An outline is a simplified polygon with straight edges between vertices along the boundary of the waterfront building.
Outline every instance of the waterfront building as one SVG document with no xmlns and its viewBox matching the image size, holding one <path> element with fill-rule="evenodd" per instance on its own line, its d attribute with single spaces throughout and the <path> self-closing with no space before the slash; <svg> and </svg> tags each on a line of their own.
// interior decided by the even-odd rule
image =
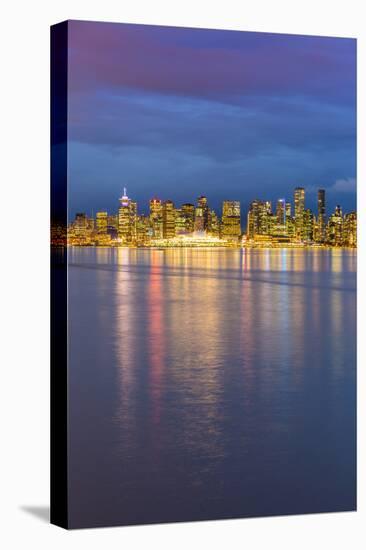
<svg viewBox="0 0 366 550">
<path fill-rule="evenodd" d="M 111 237 L 112 241 L 118 238 L 118 216 L 119 215 L 115 214 L 113 215 L 108 215 L 107 222 L 107 232 Z"/>
<path fill-rule="evenodd" d="M 326 217 L 325 200 L 325 189 L 319 189 L 317 199 L 318 214 L 317 225 L 317 231 L 316 240 L 321 243 L 324 242 L 325 238 Z"/>
<path fill-rule="evenodd" d="M 286 226 L 285 224 L 286 229 L 286 233 L 291 240 L 293 240 L 294 239 L 296 235 L 295 226 L 295 222 L 294 217 L 293 217 L 290 215 L 286 215 Z"/>
<path fill-rule="evenodd" d="M 138 217 L 137 215 L 136 228 L 136 242 L 138 246 L 146 246 L 148 242 L 150 237 L 149 233 L 150 227 L 150 220 L 148 216 L 143 215 L 139 215 Z"/>
<path fill-rule="evenodd" d="M 271 233 L 271 228 L 275 220 L 276 222 L 276 217 L 272 215 L 271 210 L 271 203 L 268 201 L 255 200 L 251 202 L 248 214 L 247 221 L 247 237 L 250 239 L 254 238 L 255 235 L 266 235 Z"/>
<path fill-rule="evenodd" d="M 239 239 L 241 232 L 241 224 L 240 201 L 223 201 L 222 212 L 222 218 L 221 235 L 224 239 L 235 240 Z"/>
<path fill-rule="evenodd" d="M 290 202 L 286 202 L 285 205 L 285 211 L 286 221 L 288 217 L 291 217 L 292 213 L 292 209 L 291 204 Z"/>
<path fill-rule="evenodd" d="M 186 203 L 181 206 L 182 213 L 185 219 L 186 229 L 186 233 L 189 234 L 193 233 L 194 229 L 195 212 L 195 208 L 193 204 L 189 203 Z"/>
<path fill-rule="evenodd" d="M 74 221 L 70 225 L 68 229 L 67 238 L 68 244 L 75 245 L 79 245 L 83 246 L 92 244 L 93 233 L 94 227 L 94 222 L 93 218 L 89 218 L 85 213 L 76 213 Z"/>
<path fill-rule="evenodd" d="M 310 242 L 314 240 L 314 233 L 315 217 L 311 210 L 309 209 L 305 209 L 303 215 L 303 234 L 302 232 L 303 237 L 302 237 L 304 241 Z"/>
<path fill-rule="evenodd" d="M 209 209 L 207 199 L 208 198 L 204 196 L 200 196 L 197 201 L 197 207 L 199 210 L 202 217 L 203 232 L 204 231 L 208 231 L 210 228 L 210 222 Z"/>
<path fill-rule="evenodd" d="M 220 233 L 220 220 L 214 210 L 210 210 L 209 214 L 210 218 L 210 222 L 209 227 L 210 225 L 209 233 L 210 235 L 215 237 L 219 237 Z"/>
<path fill-rule="evenodd" d="M 343 232 L 343 246 L 357 247 L 357 217 L 356 212 L 352 212 L 344 215 Z"/>
<path fill-rule="evenodd" d="M 163 205 L 161 200 L 157 198 L 152 198 L 149 203 L 150 211 L 150 216 L 151 236 L 154 238 L 163 238 Z"/>
<path fill-rule="evenodd" d="M 285 218 L 286 214 L 285 207 L 285 199 L 278 199 L 276 209 L 277 223 L 280 225 L 285 226 Z"/>
<path fill-rule="evenodd" d="M 163 207 L 162 211 L 163 215 L 163 239 L 169 239 L 175 237 L 175 211 L 174 204 L 171 200 L 163 201 Z"/>
<path fill-rule="evenodd" d="M 326 229 L 326 242 L 331 246 L 342 246 L 343 242 L 343 217 L 341 207 L 337 205 L 333 214 L 329 218 Z"/>
<path fill-rule="evenodd" d="M 74 234 L 76 238 L 84 238 L 86 237 L 87 229 L 87 217 L 85 213 L 77 213 L 75 216 L 74 225 L 73 223 Z"/>
<path fill-rule="evenodd" d="M 105 211 L 101 211 L 96 213 L 96 229 L 98 234 L 107 234 L 108 222 L 108 213 Z"/>
<path fill-rule="evenodd" d="M 301 241 L 304 237 L 304 220 L 305 198 L 305 190 L 301 187 L 297 187 L 294 192 L 294 196 L 295 228 L 296 238 Z"/>
<path fill-rule="evenodd" d="M 196 233 L 200 233 L 204 231 L 204 223 L 203 210 L 201 206 L 196 206 L 195 211 L 194 226 L 194 230 Z"/>
<path fill-rule="evenodd" d="M 175 236 L 187 234 L 188 233 L 187 229 L 186 218 L 182 209 L 183 208 L 178 208 L 180 209 L 175 209 Z"/>
<path fill-rule="evenodd" d="M 131 200 L 127 195 L 126 187 L 124 188 L 124 192 L 123 196 L 119 199 L 120 205 L 119 204 L 118 221 L 118 236 L 123 244 L 132 244 L 136 241 L 137 231 L 137 203 Z"/>
</svg>

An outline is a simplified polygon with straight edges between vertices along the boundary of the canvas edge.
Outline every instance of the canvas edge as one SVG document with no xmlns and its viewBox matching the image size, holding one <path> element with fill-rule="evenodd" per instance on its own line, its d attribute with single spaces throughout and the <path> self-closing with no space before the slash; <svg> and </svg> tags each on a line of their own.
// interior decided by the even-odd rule
<svg viewBox="0 0 366 550">
<path fill-rule="evenodd" d="M 67 209 L 67 137 L 68 35 L 68 21 L 51 26 L 50 32 L 50 50 L 51 64 L 50 71 L 51 99 L 50 103 L 51 113 L 51 246 L 50 254 L 51 322 L 50 391 L 50 410 L 50 523 L 67 529 L 69 525 L 68 516 L 68 436 L 67 345 L 67 250 L 66 245 Z M 56 241 L 53 233 L 55 227 L 61 234 L 60 240 Z"/>
</svg>

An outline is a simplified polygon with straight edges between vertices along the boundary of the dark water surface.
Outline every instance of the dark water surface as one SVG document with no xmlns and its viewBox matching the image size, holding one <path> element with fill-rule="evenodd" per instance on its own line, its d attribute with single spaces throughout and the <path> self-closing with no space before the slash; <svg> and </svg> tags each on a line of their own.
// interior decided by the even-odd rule
<svg viewBox="0 0 366 550">
<path fill-rule="evenodd" d="M 356 252 L 348 250 L 272 250 L 184 249 L 154 250 L 74 248 L 69 250 L 69 455 L 70 525 L 75 527 L 348 510 L 356 508 L 355 479 Z"/>
</svg>

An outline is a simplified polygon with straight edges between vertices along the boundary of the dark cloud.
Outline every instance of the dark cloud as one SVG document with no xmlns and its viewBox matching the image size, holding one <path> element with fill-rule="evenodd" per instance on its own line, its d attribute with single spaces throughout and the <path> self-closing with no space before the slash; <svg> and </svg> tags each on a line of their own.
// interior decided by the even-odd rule
<svg viewBox="0 0 366 550">
<path fill-rule="evenodd" d="M 124 183 L 132 183 L 131 193 L 142 201 L 156 192 L 180 201 L 183 189 L 195 197 L 197 189 L 212 196 L 212 200 L 219 205 L 224 185 L 226 196 L 236 196 L 246 204 L 253 196 L 253 192 L 265 196 L 291 195 L 294 185 L 309 186 L 310 195 L 317 184 L 334 189 L 334 181 L 355 177 L 355 40 L 327 38 L 97 23 L 70 22 L 69 79 L 69 114 L 70 170 L 75 208 L 98 208 L 101 200 L 112 205 Z M 355 193 L 342 193 L 351 204 Z M 103 198 L 107 192 L 111 198 Z"/>
</svg>

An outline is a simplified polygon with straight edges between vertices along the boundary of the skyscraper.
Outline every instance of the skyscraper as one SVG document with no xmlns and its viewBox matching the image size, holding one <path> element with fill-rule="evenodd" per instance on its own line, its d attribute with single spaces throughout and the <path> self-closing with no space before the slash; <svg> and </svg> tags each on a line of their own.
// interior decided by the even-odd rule
<svg viewBox="0 0 366 550">
<path fill-rule="evenodd" d="M 163 237 L 167 239 L 175 237 L 175 219 L 176 215 L 175 212 L 174 203 L 170 200 L 168 200 L 163 202 Z"/>
<path fill-rule="evenodd" d="M 152 233 L 153 238 L 163 238 L 163 208 L 162 201 L 157 198 L 152 198 L 150 201 L 150 221 Z"/>
<path fill-rule="evenodd" d="M 105 234 L 107 233 L 108 221 L 108 213 L 105 211 L 101 211 L 96 213 L 96 227 L 98 234 Z"/>
<path fill-rule="evenodd" d="M 182 213 L 185 219 L 186 227 L 186 231 L 188 234 L 193 233 L 194 229 L 194 225 L 195 209 L 194 205 L 189 203 L 186 203 L 182 205 Z"/>
<path fill-rule="evenodd" d="M 87 217 L 85 213 L 76 213 L 75 217 L 74 226 L 74 230 L 75 236 L 79 238 L 84 237 L 85 237 L 87 228 Z"/>
<path fill-rule="evenodd" d="M 324 242 L 325 236 L 325 190 L 323 189 L 319 189 L 318 192 L 317 207 L 318 205 L 318 217 L 317 224 L 318 222 L 317 235 L 317 240 L 320 242 Z"/>
<path fill-rule="evenodd" d="M 137 225 L 137 203 L 133 201 L 127 196 L 127 191 L 125 187 L 123 195 L 119 200 L 120 204 L 118 214 L 118 235 L 121 240 L 124 244 L 129 244 L 136 240 Z"/>
<path fill-rule="evenodd" d="M 310 209 L 306 209 L 305 211 L 304 209 L 303 220 L 303 233 L 302 238 L 306 241 L 311 242 L 309 241 L 313 241 L 314 237 L 315 216 L 314 215 Z"/>
<path fill-rule="evenodd" d="M 222 216 L 222 235 L 224 239 L 232 240 L 236 240 L 240 237 L 241 233 L 241 226 L 240 205 L 240 201 L 223 201 Z"/>
<path fill-rule="evenodd" d="M 295 221 L 295 230 L 297 239 L 303 239 L 304 235 L 304 220 L 305 198 L 305 190 L 301 187 L 296 187 L 294 193 L 294 199 Z"/>
<path fill-rule="evenodd" d="M 180 209 L 175 209 L 175 234 L 176 236 L 183 235 L 187 234 L 186 219 L 184 214 L 182 208 L 178 208 Z"/>
<path fill-rule="evenodd" d="M 328 245 L 335 246 L 341 246 L 343 243 L 343 218 L 341 206 L 337 205 L 333 214 L 329 218 L 326 231 L 326 240 Z"/>
<path fill-rule="evenodd" d="M 285 209 L 285 199 L 278 199 L 277 204 L 276 211 L 277 223 L 280 225 L 285 225 L 285 214 L 286 216 Z"/>
<path fill-rule="evenodd" d="M 209 209 L 207 201 L 207 197 L 201 195 L 198 199 L 197 203 L 197 207 L 201 213 L 203 220 L 202 219 L 203 225 L 203 230 L 206 231 L 209 229 Z"/>
<path fill-rule="evenodd" d="M 194 229 L 195 232 L 203 232 L 204 230 L 204 217 L 203 210 L 202 206 L 198 205 L 197 205 L 195 209 Z"/>
<path fill-rule="evenodd" d="M 209 214 L 210 218 L 209 225 L 209 232 L 212 236 L 219 237 L 220 231 L 220 222 L 219 218 L 215 212 L 214 210 L 210 210 Z"/>
<path fill-rule="evenodd" d="M 346 246 L 357 247 L 357 217 L 356 212 L 350 212 L 344 216 L 343 231 L 343 245 Z"/>
<path fill-rule="evenodd" d="M 266 235 L 270 233 L 271 227 L 271 223 L 273 216 L 271 212 L 271 203 L 268 201 L 255 200 L 251 202 L 248 214 L 247 221 L 247 238 L 253 238 L 257 235 Z"/>
</svg>

